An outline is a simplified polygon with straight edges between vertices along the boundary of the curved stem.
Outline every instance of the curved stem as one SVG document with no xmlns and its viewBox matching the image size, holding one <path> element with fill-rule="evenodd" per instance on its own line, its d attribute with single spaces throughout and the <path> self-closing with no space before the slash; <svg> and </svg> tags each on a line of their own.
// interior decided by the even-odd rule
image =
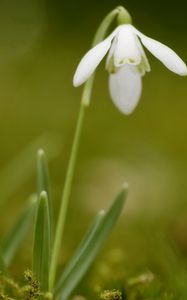
<svg viewBox="0 0 187 300">
<path fill-rule="evenodd" d="M 83 122 L 85 113 L 85 109 L 86 107 L 82 101 L 80 108 L 77 124 L 74 139 L 69 161 L 67 173 L 65 181 L 64 188 L 61 201 L 61 205 L 59 215 L 55 237 L 53 250 L 52 253 L 49 278 L 49 289 L 52 290 L 54 285 L 56 275 L 57 263 L 60 251 L 60 248 L 63 236 L 64 228 L 69 200 L 75 167 L 76 160 L 79 146 Z"/>
<path fill-rule="evenodd" d="M 94 78 L 94 73 L 87 81 L 84 86 L 82 97 L 80 110 L 77 123 L 73 144 L 71 152 L 70 157 L 64 188 L 61 201 L 61 205 L 58 219 L 57 226 L 52 253 L 50 268 L 49 279 L 49 287 L 50 291 L 53 289 L 55 281 L 57 265 L 57 261 L 60 253 L 60 248 L 63 236 L 66 217 L 69 201 L 75 166 L 77 156 L 80 140 L 82 128 L 85 112 L 86 107 L 89 105 L 91 96 Z M 109 27 L 114 20 L 116 16 L 120 13 L 122 9 L 121 7 L 117 7 L 117 8 L 110 12 L 104 19 L 101 23 L 96 33 L 92 44 L 93 46 L 103 40 L 106 34 Z"/>
</svg>

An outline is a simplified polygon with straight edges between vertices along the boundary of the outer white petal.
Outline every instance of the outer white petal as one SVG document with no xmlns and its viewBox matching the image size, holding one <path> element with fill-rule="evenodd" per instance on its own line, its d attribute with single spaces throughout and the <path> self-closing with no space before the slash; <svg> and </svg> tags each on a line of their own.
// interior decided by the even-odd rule
<svg viewBox="0 0 187 300">
<path fill-rule="evenodd" d="M 121 25 L 117 33 L 116 38 L 117 41 L 114 53 L 114 65 L 118 67 L 124 65 L 125 63 L 132 64 L 136 65 L 140 63 L 141 59 L 141 53 L 137 44 L 136 37 L 131 25 Z"/>
<path fill-rule="evenodd" d="M 73 85 L 76 87 L 84 83 L 93 73 L 103 58 L 105 56 L 111 45 L 111 42 L 118 30 L 118 28 L 115 30 L 104 40 L 87 52 L 80 62 L 76 70 L 73 80 Z"/>
<path fill-rule="evenodd" d="M 105 66 L 107 70 L 108 69 L 110 62 L 113 58 L 115 47 L 116 49 L 116 45 L 117 41 L 116 37 L 115 37 L 112 42 L 109 52 L 107 56 L 106 62 Z"/>
<path fill-rule="evenodd" d="M 109 80 L 109 88 L 111 97 L 114 103 L 122 113 L 127 114 L 131 114 L 137 105 L 141 95 L 142 87 L 142 83 L 140 74 L 137 71 L 135 66 L 130 65 L 126 65 L 118 69 L 117 73 L 113 74 L 110 75 Z"/>
<path fill-rule="evenodd" d="M 175 73 L 179 75 L 183 76 L 187 75 L 187 67 L 185 63 L 183 61 L 172 49 L 165 45 L 161 43 L 160 42 L 146 36 L 134 28 L 134 29 L 136 33 L 140 38 L 144 46 L 157 58 L 170 70 Z"/>
</svg>

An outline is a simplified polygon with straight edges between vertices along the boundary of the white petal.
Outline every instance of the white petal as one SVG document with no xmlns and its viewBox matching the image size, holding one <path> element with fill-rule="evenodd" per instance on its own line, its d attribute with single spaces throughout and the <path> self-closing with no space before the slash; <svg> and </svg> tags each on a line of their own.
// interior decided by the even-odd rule
<svg viewBox="0 0 187 300">
<path fill-rule="evenodd" d="M 115 30 L 104 40 L 87 52 L 80 62 L 76 70 L 73 80 L 73 85 L 76 87 L 84 83 L 93 73 L 103 58 L 105 56 L 111 45 L 111 42 L 118 30 L 118 28 Z"/>
<path fill-rule="evenodd" d="M 137 71 L 135 66 L 130 65 L 126 65 L 118 69 L 117 73 L 113 74 L 110 75 L 109 80 L 109 88 L 111 97 L 114 103 L 122 113 L 127 114 L 131 114 L 137 105 L 141 95 L 142 87 L 141 77 L 139 73 Z"/>
<path fill-rule="evenodd" d="M 116 36 L 117 41 L 114 53 L 114 65 L 118 67 L 125 64 L 125 63 L 132 64 L 136 65 L 140 63 L 141 59 L 141 54 L 136 41 L 136 36 L 130 25 L 121 25 Z"/>
<path fill-rule="evenodd" d="M 109 68 L 109 67 L 111 60 L 113 60 L 114 51 L 116 47 L 117 40 L 116 37 L 115 37 L 112 42 L 112 44 L 110 48 L 109 53 L 108 53 L 105 66 L 106 70 L 110 69 Z"/>
<path fill-rule="evenodd" d="M 178 74 L 179 75 L 183 76 L 187 75 L 187 67 L 185 63 L 183 61 L 172 49 L 165 45 L 153 39 L 146 36 L 134 28 L 136 32 L 136 33 L 140 38 L 144 46 L 171 71 Z"/>
</svg>

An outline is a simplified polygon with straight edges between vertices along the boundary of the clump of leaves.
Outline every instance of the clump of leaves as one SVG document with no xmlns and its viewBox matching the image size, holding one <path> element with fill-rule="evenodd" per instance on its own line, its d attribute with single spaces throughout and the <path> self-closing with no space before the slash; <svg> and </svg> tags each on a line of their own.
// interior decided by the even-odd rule
<svg viewBox="0 0 187 300">
<path fill-rule="evenodd" d="M 0 244 L 0 262 L 1 282 L 0 299 L 21 299 L 23 300 L 52 299 L 52 295 L 61 300 L 65 300 L 69 298 L 74 290 L 90 267 L 104 244 L 117 221 L 123 208 L 127 194 L 128 187 L 126 183 L 107 211 L 101 210 L 96 216 L 80 244 L 63 271 L 57 279 L 53 288 L 50 285 L 51 274 L 50 269 L 52 253 L 53 253 L 54 233 L 55 229 L 53 223 L 53 202 L 51 196 L 47 161 L 43 150 L 39 150 L 37 158 L 37 171 L 38 191 L 37 195 L 32 196 L 27 206 L 13 227 Z M 33 220 L 35 220 L 35 226 L 33 242 L 32 271 L 26 271 L 24 275 L 27 282 L 25 286 L 20 286 L 7 276 L 8 270 L 13 259 Z"/>
</svg>

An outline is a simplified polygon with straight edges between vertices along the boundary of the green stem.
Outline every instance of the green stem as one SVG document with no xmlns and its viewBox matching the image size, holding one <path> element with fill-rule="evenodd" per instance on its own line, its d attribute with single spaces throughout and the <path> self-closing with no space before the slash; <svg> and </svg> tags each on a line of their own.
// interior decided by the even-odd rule
<svg viewBox="0 0 187 300">
<path fill-rule="evenodd" d="M 53 290 L 54 285 L 55 281 L 58 257 L 59 257 L 61 244 L 63 236 L 64 228 L 69 200 L 75 167 L 76 160 L 79 146 L 82 128 L 85 112 L 86 107 L 89 105 L 91 96 L 94 78 L 94 73 L 87 81 L 84 86 L 80 110 L 75 134 L 74 138 L 73 145 L 70 157 L 64 188 L 61 201 L 61 204 L 57 226 L 51 260 L 49 278 L 49 287 L 50 291 Z M 111 24 L 115 18 L 123 9 L 122 7 L 118 7 L 110 12 L 104 19 L 100 25 L 96 33 L 93 41 L 92 46 L 94 46 L 103 40 Z"/>
<path fill-rule="evenodd" d="M 54 285 L 56 274 L 57 264 L 58 256 L 59 258 L 60 248 L 61 244 L 63 235 L 65 222 L 66 220 L 66 216 L 69 200 L 74 173 L 76 160 L 80 141 L 80 139 L 86 106 L 85 105 L 82 100 L 81 104 L 77 123 L 74 139 L 68 167 L 67 174 L 65 181 L 65 183 L 61 201 L 61 205 L 59 215 L 54 243 L 54 245 L 52 253 L 50 271 L 49 286 L 50 290 L 52 290 Z"/>
</svg>

